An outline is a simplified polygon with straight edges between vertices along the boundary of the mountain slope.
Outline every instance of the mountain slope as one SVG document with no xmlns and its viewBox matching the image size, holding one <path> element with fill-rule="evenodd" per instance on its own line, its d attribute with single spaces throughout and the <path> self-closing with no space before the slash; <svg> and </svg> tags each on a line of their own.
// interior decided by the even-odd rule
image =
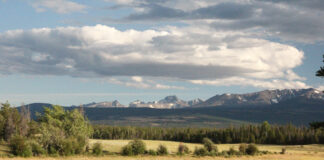
<svg viewBox="0 0 324 160">
<path fill-rule="evenodd" d="M 194 106 L 195 107 L 218 106 L 235 106 L 258 105 L 270 105 L 275 104 L 289 100 L 294 99 L 305 99 L 310 101 L 315 100 L 324 100 L 324 93 L 312 88 L 308 88 L 310 89 L 296 89 L 274 90 L 267 90 L 259 92 L 244 94 L 227 94 L 217 95 L 205 101 Z"/>
</svg>

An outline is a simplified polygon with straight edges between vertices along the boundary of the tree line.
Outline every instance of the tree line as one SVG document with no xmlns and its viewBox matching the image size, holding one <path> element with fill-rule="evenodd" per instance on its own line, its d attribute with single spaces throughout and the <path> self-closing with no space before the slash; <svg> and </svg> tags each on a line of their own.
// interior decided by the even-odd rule
<svg viewBox="0 0 324 160">
<path fill-rule="evenodd" d="M 216 143 L 246 143 L 269 144 L 294 145 L 311 144 L 324 144 L 324 132 L 323 128 L 305 127 L 298 127 L 291 124 L 283 125 L 270 125 L 267 121 L 259 125 L 243 125 L 239 127 L 231 127 L 222 129 L 212 128 L 170 128 L 148 127 L 123 127 L 117 126 L 97 125 L 93 126 L 94 131 L 92 137 L 96 139 L 133 139 L 156 140 L 163 140 L 185 142 L 200 143 L 206 136 Z"/>
</svg>

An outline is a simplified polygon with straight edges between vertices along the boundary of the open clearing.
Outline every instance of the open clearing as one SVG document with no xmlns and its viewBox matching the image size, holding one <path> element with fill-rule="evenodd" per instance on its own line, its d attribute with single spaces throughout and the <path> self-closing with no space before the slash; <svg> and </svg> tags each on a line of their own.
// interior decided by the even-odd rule
<svg viewBox="0 0 324 160">
<path fill-rule="evenodd" d="M 286 148 L 286 153 L 290 153 L 309 154 L 316 154 L 323 153 L 324 155 L 324 145 L 258 145 L 259 150 L 263 151 L 277 152 L 281 152 L 282 148 Z M 91 141 L 90 139 L 90 145 L 91 145 L 97 142 L 101 143 L 103 146 L 105 151 L 113 152 L 114 153 L 118 153 L 120 152 L 122 147 L 126 145 L 127 145 L 130 140 L 96 140 L 92 139 Z M 177 148 L 180 143 L 181 142 L 166 141 L 144 140 L 145 143 L 147 147 L 147 149 L 154 149 L 154 150 L 161 144 L 165 145 L 168 149 L 171 154 L 175 154 L 177 152 Z M 239 144 L 217 144 L 219 151 L 228 150 L 232 147 L 234 147 L 234 149 L 238 150 L 238 148 Z M 186 145 L 189 147 L 190 151 L 192 151 L 197 147 L 202 147 L 202 145 L 201 144 L 189 143 L 181 143 Z"/>
<path fill-rule="evenodd" d="M 194 160 L 196 159 L 219 160 L 276 160 L 280 159 L 287 160 L 324 160 L 324 145 L 266 145 L 258 145 L 260 151 L 266 150 L 274 153 L 275 152 L 280 153 L 282 148 L 286 148 L 287 150 L 285 155 L 277 154 L 272 154 L 260 156 L 247 156 L 226 158 L 222 157 L 196 157 L 192 155 L 182 156 L 178 156 L 174 155 L 180 142 L 164 141 L 144 140 L 148 150 L 149 149 L 155 149 L 161 144 L 167 146 L 169 151 L 172 154 L 168 156 L 142 156 L 126 157 L 118 155 L 118 154 L 123 146 L 125 146 L 131 140 L 95 140 L 90 140 L 90 146 L 99 141 L 103 146 L 105 151 L 112 153 L 116 153 L 117 155 L 109 155 L 101 157 L 87 156 L 58 157 L 44 157 L 22 158 L 0 158 L 0 159 L 9 160 L 15 159 L 16 160 L 58 160 L 62 159 L 67 160 L 99 160 L 103 159 L 116 160 L 172 160 Z M 239 144 L 219 144 L 218 147 L 219 151 L 227 150 L 231 147 L 234 147 L 237 151 Z M 201 144 L 187 143 L 182 143 L 188 146 L 192 152 L 196 147 L 201 147 Z M 0 152 L 7 152 L 8 148 L 2 146 Z"/>
</svg>

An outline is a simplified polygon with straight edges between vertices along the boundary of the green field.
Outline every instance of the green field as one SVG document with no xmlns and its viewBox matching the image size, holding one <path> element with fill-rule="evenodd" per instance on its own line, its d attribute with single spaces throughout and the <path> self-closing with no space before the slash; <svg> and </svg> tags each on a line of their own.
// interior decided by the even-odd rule
<svg viewBox="0 0 324 160">
<path fill-rule="evenodd" d="M 69 160 L 97 160 L 106 159 L 119 160 L 117 159 L 126 160 L 173 160 L 180 159 L 185 160 L 198 159 L 233 160 L 237 160 L 241 159 L 246 160 L 276 160 L 280 159 L 289 160 L 324 160 L 324 145 L 266 145 L 258 145 L 259 150 L 273 152 L 270 154 L 259 156 L 247 156 L 226 158 L 224 157 L 196 157 L 192 155 L 180 156 L 175 155 L 178 146 L 181 142 L 164 141 L 144 140 L 148 150 L 149 149 L 155 149 L 161 144 L 167 146 L 169 151 L 170 151 L 171 155 L 167 156 L 139 156 L 127 157 L 119 155 L 121 148 L 127 144 L 131 140 L 99 140 L 91 139 L 89 143 L 92 145 L 97 142 L 101 143 L 103 145 L 104 151 L 109 151 L 110 155 L 100 157 L 90 156 L 83 156 L 61 157 L 44 157 L 22 158 L 0 158 L 0 159 L 35 160 L 56 160 L 60 159 Z M 234 147 L 237 151 L 239 144 L 217 144 L 219 151 L 227 150 L 231 147 Z M 187 143 L 181 143 L 188 146 L 192 152 L 196 147 L 201 147 L 201 144 Z M 9 152 L 9 148 L 4 145 L 0 145 L 0 153 L 4 154 Z M 282 148 L 287 148 L 286 154 L 283 155 L 279 154 Z"/>
</svg>

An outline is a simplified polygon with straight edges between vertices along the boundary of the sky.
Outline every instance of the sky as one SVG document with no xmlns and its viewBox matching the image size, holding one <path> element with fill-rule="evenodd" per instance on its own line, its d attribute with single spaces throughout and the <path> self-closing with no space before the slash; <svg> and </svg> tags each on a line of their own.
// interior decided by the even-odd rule
<svg viewBox="0 0 324 160">
<path fill-rule="evenodd" d="M 151 101 L 161 99 L 169 95 L 177 95 L 180 99 L 188 100 L 196 98 L 207 99 L 217 94 L 254 92 L 269 89 L 291 89 L 314 88 L 324 90 L 324 80 L 315 76 L 315 72 L 323 65 L 324 43 L 324 1 L 319 0 L 213 0 L 70 0 L 0 0 L 0 102 L 8 102 L 16 106 L 25 103 L 45 102 L 67 106 L 96 102 L 118 100 L 124 105 L 136 100 Z"/>
</svg>

